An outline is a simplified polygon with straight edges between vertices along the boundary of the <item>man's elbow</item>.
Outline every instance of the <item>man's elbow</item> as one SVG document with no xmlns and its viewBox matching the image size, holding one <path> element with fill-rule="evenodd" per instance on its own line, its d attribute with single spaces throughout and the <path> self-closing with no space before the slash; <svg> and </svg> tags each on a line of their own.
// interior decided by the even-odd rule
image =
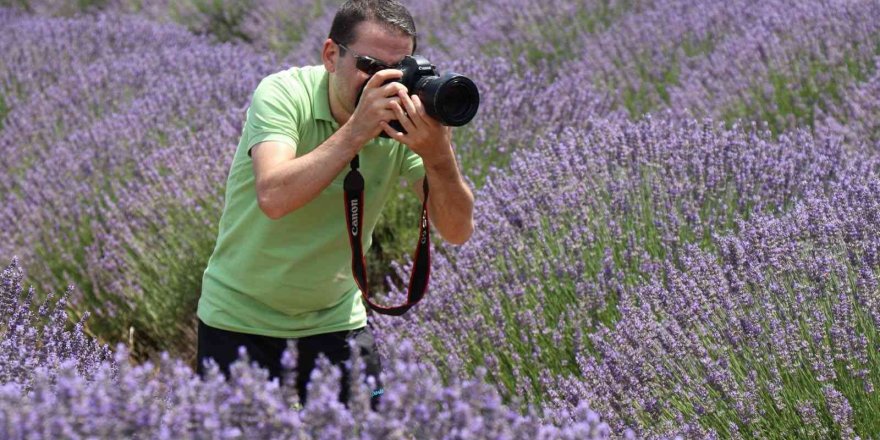
<svg viewBox="0 0 880 440">
<path fill-rule="evenodd" d="M 258 202 L 259 206 L 261 210 L 268 218 L 272 220 L 276 220 L 283 217 L 283 213 L 279 210 L 270 204 L 262 202 Z"/>
<path fill-rule="evenodd" d="M 262 189 L 258 186 L 257 191 L 257 202 L 260 209 L 269 219 L 276 220 L 284 216 L 284 213 L 279 205 L 271 195 L 270 191 Z"/>
</svg>

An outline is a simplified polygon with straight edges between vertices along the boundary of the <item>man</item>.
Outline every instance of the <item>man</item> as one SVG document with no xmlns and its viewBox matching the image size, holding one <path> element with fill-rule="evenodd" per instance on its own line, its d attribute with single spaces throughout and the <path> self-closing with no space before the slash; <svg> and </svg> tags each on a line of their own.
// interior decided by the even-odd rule
<svg viewBox="0 0 880 440">
<path fill-rule="evenodd" d="M 466 243 L 473 230 L 473 195 L 460 175 L 451 144 L 451 130 L 427 115 L 419 99 L 398 82 L 384 83 L 402 77 L 402 71 L 387 67 L 372 76 L 356 67 L 371 57 L 374 65 L 394 66 L 416 49 L 416 34 L 412 16 L 397 0 L 349 0 L 339 9 L 322 49 L 323 65 L 294 68 L 267 76 L 255 90 L 227 183 L 225 206 L 219 225 L 218 241 L 204 273 L 202 292 L 198 306 L 198 373 L 204 375 L 204 361 L 212 358 L 227 375 L 229 364 L 238 358 L 238 346 L 246 347 L 249 358 L 268 369 L 272 378 L 281 376 L 280 357 L 289 339 L 295 340 L 298 350 L 296 383 L 301 401 L 305 403 L 307 382 L 317 356 L 323 352 L 334 364 L 343 366 L 342 402 L 348 402 L 347 371 L 343 363 L 350 358 L 348 341 L 354 340 L 366 364 L 366 373 L 376 379 L 375 399 L 383 392 L 379 378 L 381 367 L 360 291 L 353 279 L 342 184 L 354 156 L 359 155 L 360 171 L 365 179 L 363 239 L 366 250 L 382 207 L 402 176 L 420 199 L 424 200 L 422 179 L 429 180 L 428 216 L 443 239 L 454 244 Z M 406 132 L 398 132 L 388 124 L 398 119 Z M 378 137 L 384 131 L 391 139 Z"/>
</svg>

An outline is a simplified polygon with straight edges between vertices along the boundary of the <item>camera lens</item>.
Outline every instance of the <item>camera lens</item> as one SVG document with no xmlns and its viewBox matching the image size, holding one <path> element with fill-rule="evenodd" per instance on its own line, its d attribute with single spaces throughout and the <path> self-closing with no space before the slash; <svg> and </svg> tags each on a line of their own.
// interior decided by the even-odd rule
<svg viewBox="0 0 880 440">
<path fill-rule="evenodd" d="M 418 94 L 424 103 L 427 113 L 436 118 L 445 125 L 454 126 L 461 126 L 467 124 L 476 115 L 479 105 L 479 92 L 473 81 L 466 77 L 453 73 L 448 73 L 440 77 L 430 77 L 422 79 L 417 85 Z"/>
<path fill-rule="evenodd" d="M 479 98 L 473 96 L 473 91 L 465 84 L 457 78 L 450 81 L 446 86 L 441 88 L 440 93 L 439 101 L 441 105 L 441 113 L 451 120 L 461 121 L 469 118 L 467 115 L 473 111 L 472 107 L 477 103 Z"/>
</svg>

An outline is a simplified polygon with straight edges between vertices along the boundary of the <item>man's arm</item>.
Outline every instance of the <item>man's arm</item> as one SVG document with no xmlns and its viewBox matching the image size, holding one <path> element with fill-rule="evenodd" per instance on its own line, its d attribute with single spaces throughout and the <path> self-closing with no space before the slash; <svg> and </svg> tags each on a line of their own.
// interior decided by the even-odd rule
<svg viewBox="0 0 880 440">
<path fill-rule="evenodd" d="M 427 114 L 418 95 L 409 96 L 405 90 L 399 93 L 400 101 L 391 103 L 398 120 L 407 132 L 399 132 L 384 121 L 380 123 L 386 134 L 404 144 L 421 157 L 424 165 L 429 186 L 428 209 L 431 220 L 442 237 L 448 242 L 459 245 L 465 243 L 473 233 L 473 195 L 460 174 L 452 145 L 452 128 L 445 126 Z M 421 201 L 424 201 L 422 179 L 417 182 L 415 189 Z"/>
<path fill-rule="evenodd" d="M 343 126 L 322 144 L 307 154 L 296 158 L 295 148 L 280 142 L 272 141 L 262 142 L 251 148 L 258 204 L 262 211 L 271 219 L 278 219 L 298 209 L 317 197 L 350 162 L 364 142 L 356 138 L 351 132 L 350 127 Z"/>
<path fill-rule="evenodd" d="M 251 150 L 258 204 L 262 211 L 271 219 L 278 219 L 310 202 L 327 187 L 369 140 L 377 136 L 381 130 L 380 121 L 394 119 L 394 114 L 390 107 L 396 101 L 398 92 L 406 89 L 398 82 L 383 84 L 386 80 L 398 78 L 403 74 L 398 70 L 388 69 L 375 74 L 366 84 L 359 104 L 349 119 L 332 135 L 320 145 L 307 154 L 297 158 L 294 148 L 281 142 L 267 141 L 254 145 Z"/>
</svg>

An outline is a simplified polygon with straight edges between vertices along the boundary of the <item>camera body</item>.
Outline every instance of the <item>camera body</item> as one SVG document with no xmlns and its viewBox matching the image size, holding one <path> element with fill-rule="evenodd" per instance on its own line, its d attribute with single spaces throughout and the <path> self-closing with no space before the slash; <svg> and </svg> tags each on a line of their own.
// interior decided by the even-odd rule
<svg viewBox="0 0 880 440">
<path fill-rule="evenodd" d="M 403 72 L 403 76 L 399 79 L 386 82 L 400 82 L 407 88 L 410 95 L 417 95 L 423 103 L 426 113 L 444 125 L 451 126 L 462 126 L 471 121 L 476 114 L 479 107 L 480 98 L 478 89 L 472 80 L 462 75 L 450 72 L 439 76 L 435 65 L 422 56 L 406 56 L 396 68 Z M 389 123 L 396 131 L 405 132 L 399 121 L 395 120 Z M 384 137 L 390 137 L 383 131 L 379 136 Z"/>
</svg>

